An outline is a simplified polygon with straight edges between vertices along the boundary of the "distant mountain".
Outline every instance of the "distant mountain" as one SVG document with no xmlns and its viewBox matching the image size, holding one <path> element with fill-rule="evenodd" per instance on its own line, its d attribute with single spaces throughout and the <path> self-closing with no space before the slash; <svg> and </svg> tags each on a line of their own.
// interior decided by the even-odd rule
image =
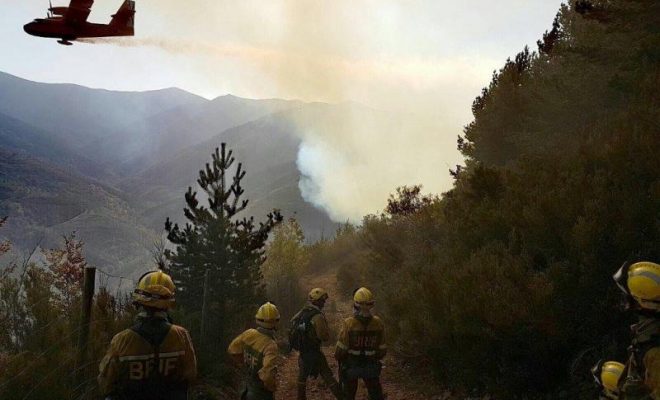
<svg viewBox="0 0 660 400">
<path fill-rule="evenodd" d="M 185 105 L 203 105 L 208 100 L 176 88 L 142 92 L 124 92 L 93 89 L 71 84 L 47 84 L 33 82 L 0 72 L 0 113 L 16 119 L 49 133 L 55 137 L 64 145 L 83 150 L 86 145 L 116 132 L 118 127 L 125 126 L 136 121 L 141 121 L 153 115 Z M 87 154 L 91 159 L 108 149 L 98 149 Z"/>
<path fill-rule="evenodd" d="M 0 113 L 0 144 L 4 149 L 31 155 L 51 162 L 74 173 L 97 177 L 103 179 L 109 178 L 109 171 L 105 170 L 93 161 L 79 154 L 75 150 L 63 143 L 50 133 L 34 127 L 12 117 Z"/>
<path fill-rule="evenodd" d="M 177 89 L 169 89 L 147 92 L 116 92 L 69 85 L 36 83 L 0 73 L 0 216 L 9 215 L 9 222 L 0 232 L 0 237 L 9 237 L 21 251 L 28 251 L 41 240 L 42 247 L 57 246 L 61 236 L 75 230 L 86 243 L 86 250 L 91 262 L 109 271 L 132 273 L 149 267 L 152 241 L 162 235 L 165 217 L 182 220 L 183 194 L 189 185 L 194 185 L 199 171 L 222 142 L 227 142 L 247 171 L 244 185 L 250 204 L 244 215 L 254 215 L 258 221 L 274 208 L 281 209 L 286 218 L 295 216 L 302 225 L 309 240 L 332 234 L 337 226 L 324 212 L 303 199 L 298 186 L 301 176 L 296 163 L 301 136 L 298 130 L 301 115 L 309 115 L 304 124 L 333 124 L 332 114 L 341 110 L 333 106 L 281 100 L 253 100 L 230 96 L 223 96 L 210 101 Z"/>
<path fill-rule="evenodd" d="M 227 95 L 202 104 L 193 103 L 162 111 L 141 120 L 133 121 L 123 126 L 112 134 L 89 143 L 85 150 L 86 153 L 94 153 L 101 149 L 114 149 L 110 152 L 104 152 L 99 159 L 107 168 L 125 176 L 129 176 L 171 157 L 184 148 L 200 143 L 220 133 L 229 128 L 249 122 L 269 114 L 298 107 L 303 103 L 276 99 L 268 100 L 253 100 Z"/>
</svg>

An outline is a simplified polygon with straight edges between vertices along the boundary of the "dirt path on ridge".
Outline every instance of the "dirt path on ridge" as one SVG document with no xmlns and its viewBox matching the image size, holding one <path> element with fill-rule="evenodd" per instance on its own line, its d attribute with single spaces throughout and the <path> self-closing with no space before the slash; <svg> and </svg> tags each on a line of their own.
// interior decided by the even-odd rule
<svg viewBox="0 0 660 400">
<path fill-rule="evenodd" d="M 330 343 L 323 349 L 330 366 L 336 377 L 337 364 L 334 358 L 334 350 L 335 336 L 338 332 L 342 320 L 351 313 L 352 306 L 350 302 L 339 297 L 336 275 L 333 270 L 316 275 L 307 275 L 302 278 L 301 282 L 306 290 L 315 287 L 322 287 L 328 291 L 330 299 L 324 310 L 332 335 Z M 385 358 L 383 372 L 381 378 L 386 400 L 447 400 L 451 398 L 446 394 L 429 396 L 417 393 L 403 385 L 401 381 L 401 372 L 392 357 L 389 355 Z M 293 352 L 286 356 L 283 364 L 279 369 L 279 385 L 275 400 L 296 400 L 296 386 L 298 371 L 298 352 Z M 334 398 L 330 392 L 325 386 L 320 378 L 313 380 L 309 380 L 307 386 L 307 400 L 333 400 Z M 356 400 L 368 400 L 367 394 L 361 381 Z"/>
</svg>

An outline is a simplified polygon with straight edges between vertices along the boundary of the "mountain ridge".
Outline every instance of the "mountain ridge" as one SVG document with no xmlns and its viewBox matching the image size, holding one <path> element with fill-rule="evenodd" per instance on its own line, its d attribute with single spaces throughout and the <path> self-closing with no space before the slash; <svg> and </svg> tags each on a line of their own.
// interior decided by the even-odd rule
<svg viewBox="0 0 660 400">
<path fill-rule="evenodd" d="M 198 172 L 210 158 L 213 149 L 225 141 L 248 172 L 244 184 L 250 205 L 243 215 L 253 215 L 258 221 L 274 208 L 281 209 L 286 217 L 297 217 L 311 241 L 326 234 L 336 225 L 324 211 L 305 201 L 300 192 L 299 184 L 301 174 L 297 167 L 297 155 L 301 139 L 288 115 L 299 109 L 319 105 L 293 100 L 269 99 L 245 99 L 231 94 L 208 100 L 176 88 L 134 93 L 87 88 L 79 85 L 38 83 L 0 73 L 0 156 L 5 158 L 0 164 L 0 215 L 9 214 L 10 220 L 1 234 L 8 237 L 20 248 L 27 252 L 37 241 L 43 240 L 46 246 L 57 246 L 60 236 L 75 230 L 86 244 L 90 261 L 107 270 L 125 274 L 148 268 L 152 242 L 162 236 L 165 217 L 180 221 L 184 204 L 183 195 L 188 185 L 194 185 Z"/>
</svg>

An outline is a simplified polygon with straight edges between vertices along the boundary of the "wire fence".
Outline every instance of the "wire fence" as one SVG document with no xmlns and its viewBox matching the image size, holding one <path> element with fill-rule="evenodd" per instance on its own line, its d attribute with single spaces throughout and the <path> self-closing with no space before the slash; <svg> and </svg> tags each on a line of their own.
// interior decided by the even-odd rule
<svg viewBox="0 0 660 400">
<path fill-rule="evenodd" d="M 0 381 L 0 397 L 4 397 L 7 389 L 15 392 L 16 386 L 10 386 L 29 378 L 39 378 L 28 384 L 19 384 L 21 394 L 15 393 L 17 399 L 27 400 L 40 395 L 40 389 L 47 390 L 43 386 L 50 381 L 57 381 L 70 395 L 69 399 L 82 399 L 87 397 L 96 387 L 95 383 L 96 377 L 88 377 L 80 382 L 76 378 L 79 374 L 88 375 L 84 372 L 90 369 L 102 360 L 98 355 L 99 347 L 99 341 L 94 346 L 96 355 L 92 356 L 92 360 L 79 365 L 72 364 L 82 352 L 88 352 L 92 344 L 88 342 L 84 349 L 79 349 L 76 342 L 83 329 L 113 330 L 109 327 L 98 327 L 106 323 L 118 322 L 123 314 L 112 313 L 112 315 L 104 318 L 91 318 L 89 325 L 81 324 L 74 329 L 70 329 L 64 333 L 55 331 L 49 332 L 50 329 L 57 329 L 59 323 L 68 328 L 67 321 L 76 322 L 78 313 L 63 312 L 40 326 L 36 326 L 28 331 L 29 338 L 40 340 L 57 334 L 57 339 L 45 349 L 35 353 L 20 351 L 14 354 L 18 363 L 28 363 L 25 367 Z M 111 287 L 114 293 L 111 298 L 119 299 L 120 308 L 126 304 L 122 302 L 122 296 L 131 289 L 135 282 L 133 278 L 96 268 L 96 273 L 97 288 L 101 290 Z M 26 311 L 34 310 L 55 301 L 52 297 L 46 298 L 26 305 Z M 58 358 L 51 368 L 46 368 L 49 362 L 47 359 L 54 357 Z M 64 353 L 60 356 L 57 352 L 63 349 Z M 64 372 L 65 367 L 72 370 Z M 24 291 L 20 296 L 26 296 Z M 117 332 L 106 332 L 112 334 Z"/>
<path fill-rule="evenodd" d="M 53 368 L 34 384 L 28 392 L 21 400 L 26 400 L 43 384 L 57 372 L 68 365 L 68 363 L 75 359 L 75 355 L 68 358 L 57 367 Z M 79 373 L 92 365 L 97 364 L 102 360 L 97 358 L 96 360 L 88 362 L 75 368 L 67 375 L 67 379 L 71 380 Z M 72 389 L 72 397 L 76 397 L 76 393 L 80 390 L 87 387 L 91 383 L 97 379 L 95 376 L 84 380 Z M 94 389 L 94 386 L 85 390 L 81 396 L 76 398 L 82 399 Z"/>
<path fill-rule="evenodd" d="M 72 391 L 72 397 L 76 396 L 75 394 L 80 390 L 82 391 L 81 396 L 75 398 L 79 399 L 83 399 L 86 395 L 90 393 L 95 389 L 95 384 L 90 387 L 86 389 L 85 388 L 92 382 L 96 382 L 97 378 L 94 376 L 84 381 L 75 387 Z M 81 389 L 85 389 L 84 391 Z"/>
<path fill-rule="evenodd" d="M 40 249 L 41 239 L 23 261 L 12 261 L 12 270 L 0 278 L 13 290 L 0 298 L 0 322 L 7 327 L 0 338 L 0 399 L 25 400 L 48 397 L 61 397 L 58 393 L 67 393 L 64 397 L 70 400 L 90 398 L 89 394 L 96 390 L 96 373 L 91 372 L 101 360 L 108 340 L 130 320 L 130 293 L 137 283 L 136 278 L 102 268 L 95 267 L 91 320 L 87 323 L 77 307 L 71 308 L 75 303 L 62 301 L 67 294 L 49 280 L 48 265 L 42 266 L 46 273 L 41 275 L 38 261 L 33 261 L 33 256 Z M 79 341 L 81 334 L 92 335 L 84 346 Z M 45 290 L 40 290 L 35 284 L 46 283 Z"/>
<path fill-rule="evenodd" d="M 50 352 L 58 348 L 67 342 L 73 339 L 73 336 L 80 332 L 84 328 L 87 326 L 81 326 L 76 329 L 70 332 L 62 339 L 61 339 L 40 353 L 39 353 L 33 358 L 36 360 L 40 359 L 47 355 Z M 27 372 L 35 369 L 38 365 L 30 365 L 19 372 L 11 378 L 0 385 L 0 391 L 6 387 L 11 383 L 15 381 L 22 376 Z M 93 324 L 98 323 L 113 321 L 115 318 L 107 318 L 91 321 L 90 326 Z M 59 366 L 65 365 L 63 363 Z"/>
<path fill-rule="evenodd" d="M 61 363 L 56 367 L 52 369 L 38 381 L 38 382 L 31 386 L 31 388 L 28 392 L 21 400 L 27 400 L 33 392 L 38 388 L 46 381 L 56 372 L 67 366 L 68 362 L 72 362 L 75 357 L 75 355 L 72 356 L 65 360 L 67 361 Z"/>
<path fill-rule="evenodd" d="M 119 295 L 124 284 L 126 282 L 132 286 L 133 286 L 137 283 L 135 279 L 121 275 L 110 273 L 100 268 L 96 268 L 99 285 L 99 287 L 104 287 L 106 288 L 110 286 L 109 283 L 111 279 L 117 280 L 116 290 L 115 291 L 117 295 Z"/>
<path fill-rule="evenodd" d="M 135 283 L 135 279 L 124 276 L 110 273 L 102 269 L 97 267 L 96 271 L 109 278 L 115 278 L 117 279 L 129 281 Z"/>
<path fill-rule="evenodd" d="M 113 335 L 126 323 L 129 313 L 125 313 L 130 302 L 128 295 L 136 285 L 136 279 L 117 273 L 110 272 L 101 268 L 95 268 L 95 291 L 93 311 L 89 325 L 81 324 L 78 315 L 79 310 L 66 310 L 54 316 L 49 313 L 41 313 L 40 317 L 30 316 L 33 320 L 20 328 L 25 336 L 18 340 L 16 350 L 6 354 L 13 363 L 14 372 L 0 373 L 0 397 L 21 400 L 43 398 L 45 392 L 50 393 L 52 384 L 70 400 L 81 400 L 97 394 L 96 374 L 91 371 L 101 361 L 106 339 L 92 339 L 83 350 L 79 348 L 77 340 L 83 329 L 87 329 L 91 332 Z M 36 310 L 45 311 L 49 306 L 58 309 L 58 299 L 49 293 L 45 299 L 29 298 L 27 291 L 29 286 L 23 280 L 18 289 L 17 300 L 29 316 Z M 104 313 L 103 291 L 110 295 L 109 315 Z M 78 366 L 76 361 L 81 355 L 81 351 L 88 352 L 90 356 Z M 43 343 L 48 346 L 32 352 L 25 350 L 39 345 Z M 204 276 L 196 277 L 195 282 L 202 283 Z M 24 274 L 19 280 L 27 279 Z M 34 327 L 28 327 L 31 322 Z"/>
</svg>

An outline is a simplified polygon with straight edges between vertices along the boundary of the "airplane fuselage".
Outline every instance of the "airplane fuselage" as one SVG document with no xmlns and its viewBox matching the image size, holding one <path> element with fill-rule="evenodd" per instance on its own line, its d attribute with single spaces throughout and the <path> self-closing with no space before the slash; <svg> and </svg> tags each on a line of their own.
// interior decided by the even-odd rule
<svg viewBox="0 0 660 400">
<path fill-rule="evenodd" d="M 113 15 L 109 24 L 100 24 L 87 22 L 94 0 L 70 0 L 69 7 L 53 7 L 49 1 L 48 17 L 34 20 L 24 26 L 24 31 L 30 35 L 48 38 L 57 38 L 59 43 L 65 45 L 71 45 L 71 41 L 81 38 L 110 37 L 119 36 L 134 36 L 135 0 L 124 0 L 117 12 Z"/>
<path fill-rule="evenodd" d="M 45 19 L 35 19 L 34 21 L 24 25 L 24 31 L 30 35 L 49 38 L 59 38 L 63 40 L 75 40 L 79 38 L 105 37 L 116 36 L 134 36 L 134 29 L 131 27 L 119 27 L 110 25 L 93 23 L 86 22 L 73 25 L 68 23 L 61 18 L 56 17 Z"/>
</svg>

